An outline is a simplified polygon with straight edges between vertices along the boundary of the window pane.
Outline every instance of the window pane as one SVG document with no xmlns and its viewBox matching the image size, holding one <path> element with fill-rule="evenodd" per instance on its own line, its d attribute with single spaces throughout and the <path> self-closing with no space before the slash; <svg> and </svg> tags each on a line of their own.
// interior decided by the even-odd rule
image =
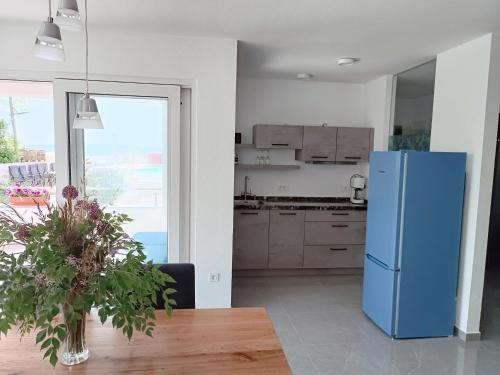
<svg viewBox="0 0 500 375">
<path fill-rule="evenodd" d="M 52 83 L 47 83 L 20 81 L 0 81 L 0 202 L 11 204 L 27 220 L 31 220 L 37 208 L 36 203 L 41 203 L 42 210 L 45 202 L 55 203 L 56 196 L 55 191 L 55 152 L 53 108 Z"/>
<path fill-rule="evenodd" d="M 84 191 L 91 198 L 95 198 L 109 210 L 126 214 L 134 220 L 125 226 L 125 230 L 132 236 L 144 244 L 148 258 L 158 263 L 167 263 L 167 257 L 167 168 L 166 152 L 167 138 L 167 99 L 111 96 L 96 96 L 95 97 L 103 124 L 104 129 L 80 131 L 79 143 L 83 150 L 80 163 L 83 164 L 82 171 L 76 174 L 84 178 Z M 78 100 L 82 94 L 73 94 L 73 100 Z"/>
<path fill-rule="evenodd" d="M 436 60 L 432 61 L 401 73 L 396 76 L 397 81 L 394 107 L 393 126 L 393 133 L 389 139 L 389 150 L 417 150 L 428 151 L 429 147 L 432 124 L 432 117 Z"/>
</svg>

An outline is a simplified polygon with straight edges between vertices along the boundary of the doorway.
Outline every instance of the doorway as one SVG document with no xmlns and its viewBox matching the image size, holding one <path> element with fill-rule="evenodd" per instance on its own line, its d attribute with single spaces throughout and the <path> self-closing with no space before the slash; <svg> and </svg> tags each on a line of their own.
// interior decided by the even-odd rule
<svg viewBox="0 0 500 375">
<path fill-rule="evenodd" d="M 180 214 L 179 202 L 180 186 L 180 90 L 179 86 L 98 81 L 90 83 L 90 96 L 96 100 L 105 129 L 72 129 L 78 101 L 84 93 L 84 81 L 60 79 L 54 82 L 56 137 L 67 142 L 56 142 L 61 149 L 56 164 L 61 178 L 57 181 L 60 192 L 64 185 L 69 183 L 78 187 L 81 193 L 97 200 L 109 210 L 128 215 L 133 221 L 123 227 L 129 235 L 144 244 L 147 257 L 155 263 L 179 262 Z"/>
<path fill-rule="evenodd" d="M 486 263 L 485 279 L 483 295 L 483 301 L 481 321 L 481 330 L 483 338 L 490 339 L 500 342 L 500 114 L 499 116 L 496 149 L 494 176 L 492 195 L 488 241 Z"/>
</svg>

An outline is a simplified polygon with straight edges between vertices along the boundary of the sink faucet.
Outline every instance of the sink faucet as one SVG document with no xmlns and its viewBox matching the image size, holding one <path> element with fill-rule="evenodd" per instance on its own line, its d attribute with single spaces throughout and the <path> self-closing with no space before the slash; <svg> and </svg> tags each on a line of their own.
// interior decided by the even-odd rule
<svg viewBox="0 0 500 375">
<path fill-rule="evenodd" d="M 244 194 L 244 200 L 247 200 L 247 195 L 250 194 L 251 196 L 251 190 L 249 190 L 248 181 L 249 183 L 250 178 L 247 176 L 245 176 L 244 181 L 244 191 L 243 196 Z"/>
</svg>

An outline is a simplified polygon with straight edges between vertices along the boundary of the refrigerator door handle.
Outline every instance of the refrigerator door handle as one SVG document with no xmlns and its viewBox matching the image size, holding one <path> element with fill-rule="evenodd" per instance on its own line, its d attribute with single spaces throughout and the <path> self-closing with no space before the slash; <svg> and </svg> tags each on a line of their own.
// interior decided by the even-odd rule
<svg viewBox="0 0 500 375">
<path fill-rule="evenodd" d="M 390 268 L 388 265 L 381 261 L 369 254 L 366 254 L 367 259 L 368 259 L 376 264 L 386 270 L 395 272 L 399 272 L 400 270 L 399 268 L 395 269 Z"/>
<path fill-rule="evenodd" d="M 390 270 L 387 264 L 384 263 L 377 259 L 371 255 L 370 254 L 366 254 L 366 257 L 373 262 L 381 267 L 386 270 Z"/>
</svg>

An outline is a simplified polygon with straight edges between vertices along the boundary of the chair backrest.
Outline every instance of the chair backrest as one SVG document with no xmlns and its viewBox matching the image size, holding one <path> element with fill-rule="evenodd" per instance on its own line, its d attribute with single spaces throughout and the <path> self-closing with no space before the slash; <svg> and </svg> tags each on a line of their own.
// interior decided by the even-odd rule
<svg viewBox="0 0 500 375">
<path fill-rule="evenodd" d="M 41 174 L 39 175 L 45 176 L 47 173 L 47 164 L 45 163 L 39 163 L 37 166 L 38 172 Z"/>
<path fill-rule="evenodd" d="M 170 297 L 176 301 L 175 309 L 195 309 L 195 269 L 193 264 L 187 263 L 171 263 L 169 264 L 164 264 L 160 266 L 160 270 L 173 278 L 177 283 L 167 283 L 166 288 L 172 288 L 177 291 Z M 162 295 L 163 289 L 157 293 L 157 303 L 155 307 L 157 309 L 163 309 L 165 303 Z"/>
<path fill-rule="evenodd" d="M 22 175 L 20 173 L 19 169 L 19 165 L 12 165 L 7 169 L 9 169 L 9 173 L 11 177 L 15 180 L 17 180 L 22 179 Z"/>
<path fill-rule="evenodd" d="M 26 165 L 20 165 L 19 168 L 20 174 L 21 174 L 23 178 L 28 179 L 26 178 L 31 178 L 32 176 L 26 167 Z"/>
<path fill-rule="evenodd" d="M 40 175 L 39 170 L 38 172 L 37 164 L 30 164 L 28 167 L 29 173 L 34 177 L 39 177 Z"/>
</svg>

